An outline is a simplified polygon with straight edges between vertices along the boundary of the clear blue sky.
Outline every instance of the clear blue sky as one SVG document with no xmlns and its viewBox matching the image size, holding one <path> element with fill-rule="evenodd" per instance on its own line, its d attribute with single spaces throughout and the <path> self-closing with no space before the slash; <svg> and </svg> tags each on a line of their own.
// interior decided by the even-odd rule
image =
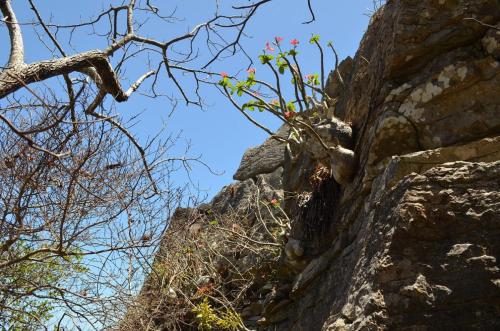
<svg viewBox="0 0 500 331">
<path fill-rule="evenodd" d="M 191 155 L 203 154 L 203 160 L 224 175 L 216 176 L 200 166 L 194 166 L 191 177 L 210 198 L 223 186 L 229 184 L 246 148 L 262 143 L 266 137 L 265 133 L 251 124 L 213 88 L 202 88 L 202 97 L 207 106 L 202 110 L 193 106 L 185 107 L 181 101 L 172 116 L 167 118 L 173 107 L 166 98 L 152 99 L 136 94 L 126 103 L 118 104 L 116 110 L 125 119 L 139 112 L 143 112 L 138 123 L 132 128 L 133 133 L 143 141 L 156 133 L 166 122 L 167 128 L 165 134 L 181 132 L 184 139 L 191 141 Z M 373 7 L 372 0 L 312 0 L 316 16 L 316 22 L 306 25 L 301 23 L 310 18 L 306 0 L 275 0 L 260 9 L 246 30 L 248 37 L 243 38 L 243 44 L 252 58 L 257 59 L 267 41 L 271 41 L 276 36 L 282 36 L 286 46 L 293 37 L 301 41 L 299 57 L 303 67 L 303 72 L 319 72 L 319 58 L 316 49 L 307 42 L 312 34 L 320 34 L 323 42 L 332 40 L 342 58 L 355 53 L 369 20 L 365 14 Z M 167 39 L 188 30 L 214 13 L 214 1 L 204 0 L 177 0 L 173 1 L 156 1 L 155 5 L 167 13 L 177 6 L 176 17 L 184 20 L 171 24 L 149 21 L 142 30 L 143 34 L 161 39 Z M 44 17 L 61 24 L 72 23 L 95 16 L 101 8 L 107 8 L 109 1 L 79 1 L 57 0 L 43 1 L 36 1 Z M 91 35 L 90 30 L 73 36 L 71 43 L 73 49 L 67 45 L 68 38 L 62 31 L 59 36 L 68 53 L 93 49 L 105 46 L 105 40 Z M 29 26 L 25 26 L 26 61 L 30 62 L 50 58 L 50 54 L 40 42 L 38 37 Z M 248 64 L 242 54 L 235 57 L 215 63 L 212 70 L 216 72 L 225 71 L 232 75 L 245 68 Z M 126 87 L 146 70 L 146 58 L 137 58 L 126 68 L 123 83 Z M 20 22 L 31 22 L 34 18 L 27 1 L 15 0 L 14 5 Z M 5 26 L 0 25 L 0 62 L 6 63 L 8 41 Z M 164 78 L 159 89 L 169 95 L 180 96 L 171 84 Z M 268 77 L 263 65 L 255 63 L 259 79 Z M 192 92 L 194 87 L 189 79 L 180 78 L 186 91 Z M 261 119 L 274 129 L 280 124 L 265 117 Z M 171 152 L 178 155 L 183 152 L 185 145 L 181 143 Z M 207 51 L 200 45 L 200 60 L 208 57 Z M 179 173 L 177 179 L 178 184 L 188 180 L 186 176 Z M 332 65 L 331 56 L 326 69 L 330 70 Z M 224 0 L 219 2 L 233 5 L 233 1 Z M 47 38 L 41 34 L 41 39 L 50 44 Z M 112 1 L 114 5 L 122 1 Z M 249 3 L 242 0 L 241 4 Z"/>
</svg>

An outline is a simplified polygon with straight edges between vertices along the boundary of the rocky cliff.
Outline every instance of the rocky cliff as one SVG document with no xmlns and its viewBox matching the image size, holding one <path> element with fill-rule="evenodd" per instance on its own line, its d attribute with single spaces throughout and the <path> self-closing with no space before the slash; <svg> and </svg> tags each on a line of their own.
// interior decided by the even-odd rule
<svg viewBox="0 0 500 331">
<path fill-rule="evenodd" d="M 391 0 L 374 15 L 355 57 L 344 60 L 339 69 L 345 84 L 340 83 L 337 74 L 331 74 L 325 91 L 338 101 L 333 111 L 336 118 L 351 124 L 353 144 L 349 147 L 356 155 L 353 181 L 340 186 L 329 174 L 328 165 L 306 151 L 291 152 L 282 144 L 272 140 L 246 152 L 235 177 L 238 181 L 223 190 L 212 202 L 200 209 L 222 217 L 234 212 L 245 213 L 245 223 L 254 230 L 256 221 L 277 218 L 270 208 L 263 217 L 258 203 L 250 206 L 257 192 L 257 200 L 280 201 L 291 221 L 282 234 L 266 238 L 266 226 L 252 233 L 255 242 L 283 238 L 280 256 L 267 265 L 266 271 L 252 272 L 251 285 L 240 294 L 243 298 L 235 308 L 242 317 L 247 328 L 275 330 L 499 330 L 500 324 L 500 128 L 500 0 Z M 166 313 L 160 309 L 154 324 L 167 330 Z M 232 262 L 254 255 L 248 254 L 233 255 Z M 188 324 L 176 326 L 182 330 L 195 327 Z M 193 221 L 183 231 L 192 232 Z M 284 127 L 279 134 L 287 134 Z"/>
</svg>

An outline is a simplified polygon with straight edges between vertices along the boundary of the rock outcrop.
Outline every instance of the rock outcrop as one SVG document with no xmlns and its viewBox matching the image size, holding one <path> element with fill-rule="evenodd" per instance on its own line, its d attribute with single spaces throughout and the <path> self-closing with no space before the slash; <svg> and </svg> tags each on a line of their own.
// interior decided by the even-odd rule
<svg viewBox="0 0 500 331">
<path fill-rule="evenodd" d="M 284 160 L 283 156 L 285 149 L 285 144 L 273 138 L 268 138 L 262 145 L 248 149 L 244 154 L 239 167 L 233 177 L 235 180 L 242 181 L 255 177 L 256 175 L 270 173 L 283 166 Z M 277 136 L 285 138 L 288 134 L 288 130 L 287 126 L 282 126 L 276 133 Z"/>
<path fill-rule="evenodd" d="M 492 330 L 500 328 L 500 295 L 499 276 L 500 240 L 500 72 L 499 53 L 500 1 L 396 1 L 389 2 L 375 15 L 354 59 L 348 59 L 345 67 L 352 69 L 343 75 L 347 87 L 330 87 L 329 92 L 340 98 L 337 115 L 353 123 L 356 142 L 355 150 L 359 158 L 355 182 L 343 187 L 336 202 L 329 203 L 335 207 L 335 216 L 326 215 L 333 229 L 324 240 L 330 246 L 295 277 L 289 297 L 293 299 L 281 316 L 283 320 L 272 327 L 278 330 L 366 330 L 385 329 L 408 330 Z"/>
<path fill-rule="evenodd" d="M 355 57 L 346 59 L 339 67 L 339 72 L 331 74 L 325 90 L 338 101 L 333 112 L 336 117 L 351 124 L 355 163 L 353 181 L 338 184 L 311 153 L 291 153 L 283 144 L 270 140 L 260 147 L 248 150 L 234 179 L 241 180 L 229 194 L 227 189 L 210 204 L 222 213 L 235 209 L 244 210 L 244 197 L 257 187 L 266 193 L 266 199 L 285 199 L 285 207 L 291 219 L 290 228 L 285 237 L 286 244 L 272 280 L 259 284 L 258 295 L 248 297 L 243 316 L 248 327 L 265 330 L 500 330 L 500 107 L 500 0 L 391 0 L 374 15 Z M 317 126 L 318 132 L 329 128 Z"/>
</svg>

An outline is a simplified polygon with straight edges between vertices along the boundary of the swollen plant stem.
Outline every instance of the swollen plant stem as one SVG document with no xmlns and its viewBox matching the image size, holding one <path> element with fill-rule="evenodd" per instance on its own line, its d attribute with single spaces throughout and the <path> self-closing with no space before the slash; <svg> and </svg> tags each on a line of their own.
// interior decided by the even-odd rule
<svg viewBox="0 0 500 331">
<path fill-rule="evenodd" d="M 312 134 L 318 141 L 324 149 L 328 152 L 329 152 L 329 148 L 323 140 L 315 130 L 308 124 L 300 120 L 296 119 L 297 122 L 305 127 L 309 131 L 312 133 Z"/>
</svg>

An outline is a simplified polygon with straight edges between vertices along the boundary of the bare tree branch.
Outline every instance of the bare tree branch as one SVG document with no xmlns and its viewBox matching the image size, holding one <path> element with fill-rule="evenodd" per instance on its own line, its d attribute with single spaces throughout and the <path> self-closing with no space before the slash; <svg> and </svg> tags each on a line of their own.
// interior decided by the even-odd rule
<svg viewBox="0 0 500 331">
<path fill-rule="evenodd" d="M 24 49 L 23 40 L 22 36 L 21 29 L 11 5 L 11 0 L 0 0 L 0 9 L 5 19 L 3 19 L 7 26 L 9 33 L 11 46 L 9 59 L 7 67 L 13 67 L 24 64 Z"/>
</svg>

